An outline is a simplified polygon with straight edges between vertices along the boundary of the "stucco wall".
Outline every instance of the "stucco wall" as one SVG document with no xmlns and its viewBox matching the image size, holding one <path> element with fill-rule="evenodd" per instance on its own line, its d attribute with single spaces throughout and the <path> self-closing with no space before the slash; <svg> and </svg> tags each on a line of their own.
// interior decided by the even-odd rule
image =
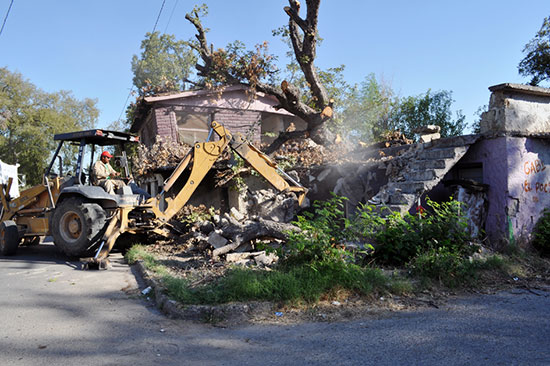
<svg viewBox="0 0 550 366">
<path fill-rule="evenodd" d="M 543 210 L 550 206 L 550 169 L 546 166 L 550 161 L 550 141 L 528 137 L 502 137 L 482 140 L 475 144 L 461 160 L 459 164 L 476 163 L 483 163 L 483 183 L 488 184 L 489 188 L 487 193 L 488 203 L 488 215 L 485 229 L 490 241 L 494 245 L 499 245 L 508 239 L 510 226 L 513 231 L 514 240 L 520 244 L 526 243 L 530 240 L 533 229 Z"/>
<path fill-rule="evenodd" d="M 508 188 L 509 192 L 508 209 L 516 239 L 522 242 L 530 239 L 533 229 L 543 210 L 550 207 L 550 170 L 546 166 L 550 161 L 550 141 L 524 137 L 508 137 L 507 142 L 509 177 Z"/>
<path fill-rule="evenodd" d="M 506 209 L 508 198 L 508 186 L 507 182 L 508 178 L 508 165 L 506 153 L 506 137 L 500 137 L 498 138 L 481 140 L 474 144 L 460 161 L 459 164 L 466 164 L 481 163 L 483 172 L 483 183 L 489 186 L 487 193 L 488 207 L 486 224 L 485 229 L 491 243 L 498 245 L 506 236 L 507 223 L 506 216 Z"/>
<path fill-rule="evenodd" d="M 516 84 L 501 84 L 489 88 L 492 92 L 490 99 L 488 112 L 483 113 L 480 125 L 482 133 L 489 132 L 511 132 L 534 133 L 544 133 L 550 131 L 550 89 Z"/>
</svg>

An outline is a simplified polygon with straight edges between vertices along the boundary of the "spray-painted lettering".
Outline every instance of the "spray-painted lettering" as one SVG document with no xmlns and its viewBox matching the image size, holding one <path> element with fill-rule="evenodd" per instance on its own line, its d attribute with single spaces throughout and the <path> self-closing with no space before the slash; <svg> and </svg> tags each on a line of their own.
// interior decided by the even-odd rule
<svg viewBox="0 0 550 366">
<path fill-rule="evenodd" d="M 545 166 L 543 162 L 539 159 L 535 159 L 534 161 L 526 161 L 523 165 L 524 172 L 526 175 L 535 174 L 541 172 L 545 170 Z"/>
<path fill-rule="evenodd" d="M 526 192 L 530 192 L 532 189 L 530 184 L 526 179 L 522 185 L 523 190 Z"/>
</svg>

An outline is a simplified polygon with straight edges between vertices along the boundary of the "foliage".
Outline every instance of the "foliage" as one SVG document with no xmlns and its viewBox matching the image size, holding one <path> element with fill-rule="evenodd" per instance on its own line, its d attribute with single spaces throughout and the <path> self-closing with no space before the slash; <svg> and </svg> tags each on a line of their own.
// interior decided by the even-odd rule
<svg viewBox="0 0 550 366">
<path fill-rule="evenodd" d="M 452 118 L 451 106 L 453 101 L 451 91 L 441 91 L 433 93 L 430 89 L 424 94 L 402 98 L 398 97 L 392 89 L 390 85 L 383 81 L 378 81 L 374 74 L 370 74 L 358 85 L 348 86 L 339 106 L 337 120 L 341 122 L 342 132 L 349 138 L 366 142 L 383 140 L 389 131 L 400 130 L 409 138 L 413 137 L 415 128 L 430 125 L 437 125 L 441 127 L 441 133 L 443 137 L 459 135 L 463 132 L 466 126 L 465 117 L 460 111 L 456 113 L 456 119 Z"/>
<path fill-rule="evenodd" d="M 537 85 L 541 82 L 550 79 L 550 17 L 545 17 L 540 29 L 532 40 L 524 46 L 523 52 L 525 56 L 520 62 L 518 66 L 518 71 L 520 75 L 531 78 L 530 85 Z"/>
<path fill-rule="evenodd" d="M 145 38 L 141 44 L 141 56 L 134 55 L 132 59 L 132 70 L 134 74 L 133 82 L 140 96 L 146 95 L 155 94 L 162 92 L 169 92 L 185 90 L 186 83 L 196 62 L 196 57 L 185 41 L 177 41 L 174 35 L 164 34 L 157 32 L 146 33 Z"/>
<path fill-rule="evenodd" d="M 546 256 L 550 256 L 550 211 L 546 210 L 536 223 L 534 231 L 533 230 L 532 244 L 542 255 Z"/>
<path fill-rule="evenodd" d="M 81 101 L 74 98 L 70 92 L 62 91 L 51 93 L 45 92 L 39 89 L 20 74 L 15 72 L 11 72 L 6 68 L 0 68 L 0 160 L 10 164 L 20 164 L 19 173 L 24 174 L 28 184 L 34 185 L 41 182 L 43 173 L 49 161 L 51 152 L 55 149 L 56 144 L 53 140 L 53 135 L 57 133 L 68 132 L 95 127 L 99 113 L 96 107 L 97 100 L 87 98 Z M 65 163 L 74 163 L 74 149 L 67 148 L 63 152 Z"/>
<path fill-rule="evenodd" d="M 475 273 L 472 262 L 466 260 L 458 253 L 452 251 L 448 248 L 442 247 L 437 248 L 431 248 L 426 252 L 418 255 L 410 262 L 409 266 L 415 275 L 435 279 L 444 285 L 450 287 L 456 287 L 466 282 L 470 282 L 474 279 Z"/>
<path fill-rule="evenodd" d="M 275 57 L 269 54 L 267 42 L 262 43 L 255 46 L 255 50 L 246 50 L 245 45 L 239 41 L 235 41 L 227 45 L 225 49 L 221 48 L 214 51 L 212 55 L 212 62 L 211 69 L 207 74 L 203 75 L 203 82 L 208 88 L 217 87 L 222 87 L 228 84 L 241 83 L 248 83 L 253 89 L 260 81 L 264 81 L 270 76 L 275 73 L 275 67 L 273 61 Z"/>
<path fill-rule="evenodd" d="M 200 43 L 206 40 L 205 35 L 209 30 L 203 28 L 200 22 L 200 18 L 205 17 L 208 12 L 208 7 L 204 4 L 200 6 L 195 6 L 193 10 L 185 16 L 186 18 L 203 32 L 202 37 L 190 39 L 186 44 L 199 53 L 206 63 L 204 66 L 197 66 L 198 74 L 202 79 L 197 84 L 210 88 L 223 87 L 232 84 L 248 83 L 253 89 L 259 82 L 271 76 L 275 73 L 276 69 L 274 65 L 275 56 L 268 53 L 268 46 L 267 41 L 257 45 L 254 50 L 247 50 L 243 42 L 237 41 L 230 43 L 224 48 L 219 48 L 215 50 L 204 50 L 207 45 Z M 208 51 L 208 55 L 204 53 Z"/>
<path fill-rule="evenodd" d="M 478 259 L 466 258 L 446 248 L 431 248 L 430 250 L 415 257 L 408 265 L 413 275 L 418 276 L 422 279 L 427 280 L 437 280 L 438 283 L 452 288 L 461 286 L 476 285 L 483 273 L 497 273 L 504 274 L 507 278 L 510 273 L 509 264 L 501 257 L 497 255 L 493 255 L 483 259 Z"/>
<path fill-rule="evenodd" d="M 378 140 L 384 133 L 390 129 L 389 123 L 391 114 L 398 105 L 399 100 L 395 95 L 390 86 L 382 82 L 378 82 L 374 74 L 369 74 L 360 85 L 356 84 L 349 88 L 339 108 L 340 112 L 338 119 L 342 120 L 342 131 L 350 138 L 355 138 L 364 142 Z"/>
<path fill-rule="evenodd" d="M 213 206 L 207 208 L 204 204 L 200 204 L 200 205 L 196 207 L 191 205 L 187 205 L 182 209 L 179 221 L 187 225 L 191 226 L 199 222 L 212 221 L 214 216 L 217 214 L 219 214 Z"/>
<path fill-rule="evenodd" d="M 311 264 L 329 262 L 337 262 L 350 257 L 350 253 L 345 250 L 343 243 L 347 236 L 347 230 L 349 226 L 349 220 L 345 218 L 343 209 L 346 198 L 334 195 L 328 201 L 316 201 L 313 205 L 313 212 L 306 212 L 302 215 L 298 216 L 298 220 L 292 223 L 300 228 L 300 231 L 293 232 L 289 232 L 289 237 L 286 246 L 279 251 L 279 255 L 286 264 L 294 265 L 304 263 Z"/>
<path fill-rule="evenodd" d="M 175 277 L 171 275 L 167 269 L 141 246 L 135 246 L 127 252 L 126 259 L 131 265 L 141 259 L 147 268 L 160 278 L 163 286 L 170 297 L 183 304 L 217 304 L 238 301 L 263 300 L 280 302 L 313 303 L 322 298 L 335 297 L 339 289 L 350 291 L 358 295 L 367 295 L 374 292 L 385 292 L 392 287 L 401 293 L 409 288 L 399 280 L 391 280 L 384 276 L 379 269 L 363 268 L 341 262 L 328 262 L 314 266 L 296 266 L 268 271 L 262 271 L 250 269 L 235 268 L 228 271 L 224 276 L 204 285 L 193 287 L 188 279 Z"/>
<path fill-rule="evenodd" d="M 427 205 L 429 209 L 417 215 L 406 214 L 402 215 L 398 212 L 392 213 L 385 218 L 381 217 L 375 207 L 364 204 L 351 226 L 356 235 L 370 242 L 376 248 L 374 254 L 375 258 L 382 263 L 398 265 L 405 264 L 419 253 L 423 253 L 432 249 L 444 248 L 458 255 L 470 255 L 475 251 L 476 247 L 470 244 L 467 229 L 467 220 L 461 207 L 462 203 L 454 200 L 442 203 L 437 203 L 427 198 Z"/>
<path fill-rule="evenodd" d="M 465 117 L 460 111 L 457 111 L 455 120 L 453 119 L 451 111 L 451 105 L 453 101 L 451 92 L 447 91 L 439 91 L 434 93 L 429 89 L 424 95 L 412 96 L 400 100 L 399 104 L 393 111 L 390 118 L 389 125 L 390 129 L 399 129 L 407 136 L 413 136 L 413 129 L 428 125 L 436 125 L 441 127 L 441 137 L 456 136 L 462 134 L 466 126 Z"/>
</svg>

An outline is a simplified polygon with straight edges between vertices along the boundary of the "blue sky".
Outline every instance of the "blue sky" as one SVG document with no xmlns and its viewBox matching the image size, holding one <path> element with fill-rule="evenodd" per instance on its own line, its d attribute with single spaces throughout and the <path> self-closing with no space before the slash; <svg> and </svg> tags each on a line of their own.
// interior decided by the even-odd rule
<svg viewBox="0 0 550 366">
<path fill-rule="evenodd" d="M 517 65 L 522 58 L 522 49 L 540 28 L 544 17 L 550 15 L 550 2 L 541 0 L 513 1 L 506 0 L 418 1 L 380 1 L 322 0 L 320 9 L 318 29 L 324 41 L 318 51 L 317 66 L 325 68 L 346 64 L 345 78 L 350 83 L 360 83 L 370 72 L 387 81 L 400 96 L 418 95 L 427 91 L 449 90 L 453 92 L 453 110 L 462 110 L 468 122 L 472 122 L 477 109 L 489 101 L 489 86 L 505 82 L 524 83 L 528 81 L 517 74 Z M 152 31 L 163 0 L 15 0 L 0 38 L 0 66 L 18 72 L 41 89 L 48 91 L 71 90 L 77 98 L 97 98 L 100 111 L 99 127 L 105 127 L 120 116 L 132 84 L 131 57 L 140 52 L 140 44 L 146 32 Z M 250 47 L 267 40 L 273 53 L 285 61 L 286 46 L 271 35 L 271 30 L 286 24 L 287 18 L 282 9 L 288 2 L 284 0 L 206 0 L 210 13 L 202 23 L 211 30 L 207 39 L 217 48 L 239 39 Z M 183 17 L 197 2 L 185 0 L 166 0 L 156 30 L 174 34 L 180 39 L 188 39 L 194 35 L 194 29 Z M 0 15 L 3 20 L 11 0 L 0 0 Z"/>
</svg>

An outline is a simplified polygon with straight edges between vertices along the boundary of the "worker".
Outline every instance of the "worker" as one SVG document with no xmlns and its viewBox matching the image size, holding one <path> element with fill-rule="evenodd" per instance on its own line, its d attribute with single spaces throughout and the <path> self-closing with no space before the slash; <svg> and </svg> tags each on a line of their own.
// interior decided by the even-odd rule
<svg viewBox="0 0 550 366">
<path fill-rule="evenodd" d="M 93 184 L 100 186 L 105 189 L 106 193 L 115 194 L 115 189 L 121 188 L 126 185 L 121 179 L 115 179 L 120 176 L 119 172 L 115 171 L 109 162 L 113 156 L 107 151 L 103 151 L 101 155 L 99 160 L 94 164 L 93 169 Z"/>
</svg>

